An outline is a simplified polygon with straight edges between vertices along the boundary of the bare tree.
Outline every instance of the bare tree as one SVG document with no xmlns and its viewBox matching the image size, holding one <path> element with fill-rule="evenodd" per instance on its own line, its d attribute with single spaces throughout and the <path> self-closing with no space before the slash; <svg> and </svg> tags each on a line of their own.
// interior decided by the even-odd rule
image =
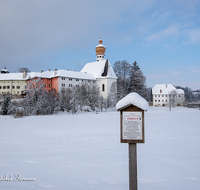
<svg viewBox="0 0 200 190">
<path fill-rule="evenodd" d="M 174 108 L 176 106 L 177 100 L 177 94 L 176 90 L 172 90 L 169 95 L 169 106 L 170 112 L 172 107 Z"/>
</svg>

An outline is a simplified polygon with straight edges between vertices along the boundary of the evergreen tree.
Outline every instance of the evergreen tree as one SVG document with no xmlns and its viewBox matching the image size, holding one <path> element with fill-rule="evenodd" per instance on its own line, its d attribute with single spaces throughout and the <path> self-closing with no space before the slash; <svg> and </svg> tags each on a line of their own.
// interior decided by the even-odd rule
<svg viewBox="0 0 200 190">
<path fill-rule="evenodd" d="M 4 97 L 3 105 L 1 109 L 2 111 L 2 115 L 8 115 L 9 107 L 11 103 L 11 98 L 9 95 Z"/>
<path fill-rule="evenodd" d="M 128 78 L 129 84 L 128 82 L 129 86 L 129 90 L 128 88 L 129 93 L 132 92 L 136 92 L 140 95 L 145 98 L 147 98 L 146 82 L 146 78 L 138 65 L 136 61 L 135 61 L 131 67 L 131 69 L 130 69 Z"/>
</svg>

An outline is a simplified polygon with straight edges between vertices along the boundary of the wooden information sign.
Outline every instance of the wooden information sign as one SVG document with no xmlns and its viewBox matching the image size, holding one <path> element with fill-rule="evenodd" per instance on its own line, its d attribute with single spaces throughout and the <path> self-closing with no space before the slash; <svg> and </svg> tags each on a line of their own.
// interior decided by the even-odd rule
<svg viewBox="0 0 200 190">
<path fill-rule="evenodd" d="M 117 111 L 120 111 L 120 123 L 121 139 L 121 143 L 144 143 L 145 139 L 144 134 L 144 110 L 141 109 L 133 105 L 127 105 L 127 106 L 120 109 Z"/>
</svg>

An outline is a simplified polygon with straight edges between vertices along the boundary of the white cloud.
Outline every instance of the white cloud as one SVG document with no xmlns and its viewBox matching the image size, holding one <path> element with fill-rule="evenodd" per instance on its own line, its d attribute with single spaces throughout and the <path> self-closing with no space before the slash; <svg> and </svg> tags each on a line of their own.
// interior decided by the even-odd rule
<svg viewBox="0 0 200 190">
<path fill-rule="evenodd" d="M 178 75 L 182 73 L 179 71 L 172 71 L 171 74 L 176 75 Z"/>
<path fill-rule="evenodd" d="M 200 70 L 196 69 L 192 69 L 191 71 L 198 74 L 200 73 Z"/>
<path fill-rule="evenodd" d="M 188 35 L 189 41 L 188 43 L 199 43 L 200 41 L 200 29 L 196 29 L 189 31 Z"/>
<path fill-rule="evenodd" d="M 169 76 L 166 74 L 154 73 L 156 74 L 151 74 L 147 75 L 147 78 L 152 79 L 161 79 L 166 78 Z"/>
<path fill-rule="evenodd" d="M 165 29 L 155 33 L 155 34 L 152 35 L 148 37 L 148 39 L 149 41 L 163 39 L 161 38 L 166 38 L 171 36 L 175 36 L 179 35 L 179 26 L 178 24 L 174 24 Z"/>
</svg>

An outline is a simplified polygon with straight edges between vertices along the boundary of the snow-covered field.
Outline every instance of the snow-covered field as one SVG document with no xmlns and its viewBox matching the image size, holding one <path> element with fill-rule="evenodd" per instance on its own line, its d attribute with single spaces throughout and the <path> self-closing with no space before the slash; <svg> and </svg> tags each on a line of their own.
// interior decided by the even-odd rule
<svg viewBox="0 0 200 190">
<path fill-rule="evenodd" d="M 18 190 L 65 190 L 124 190 L 129 188 L 128 175 L 128 144 L 120 144 L 119 111 L 111 110 L 97 114 L 93 113 L 78 113 L 74 115 L 63 113 L 57 115 L 47 116 L 34 116 L 16 119 L 10 116 L 0 116 L 0 180 L 0 189 L 5 190 L 9 189 Z M 170 112 L 168 108 L 162 108 L 150 107 L 145 114 L 145 120 L 146 140 L 145 144 L 138 144 L 138 185 L 140 190 L 177 190 L 200 189 L 200 110 L 184 108 L 175 108 Z M 21 178 L 35 178 L 35 181 L 15 181 L 15 174 L 20 173 Z M 5 177 L 13 179 L 10 181 L 3 181 Z"/>
</svg>

